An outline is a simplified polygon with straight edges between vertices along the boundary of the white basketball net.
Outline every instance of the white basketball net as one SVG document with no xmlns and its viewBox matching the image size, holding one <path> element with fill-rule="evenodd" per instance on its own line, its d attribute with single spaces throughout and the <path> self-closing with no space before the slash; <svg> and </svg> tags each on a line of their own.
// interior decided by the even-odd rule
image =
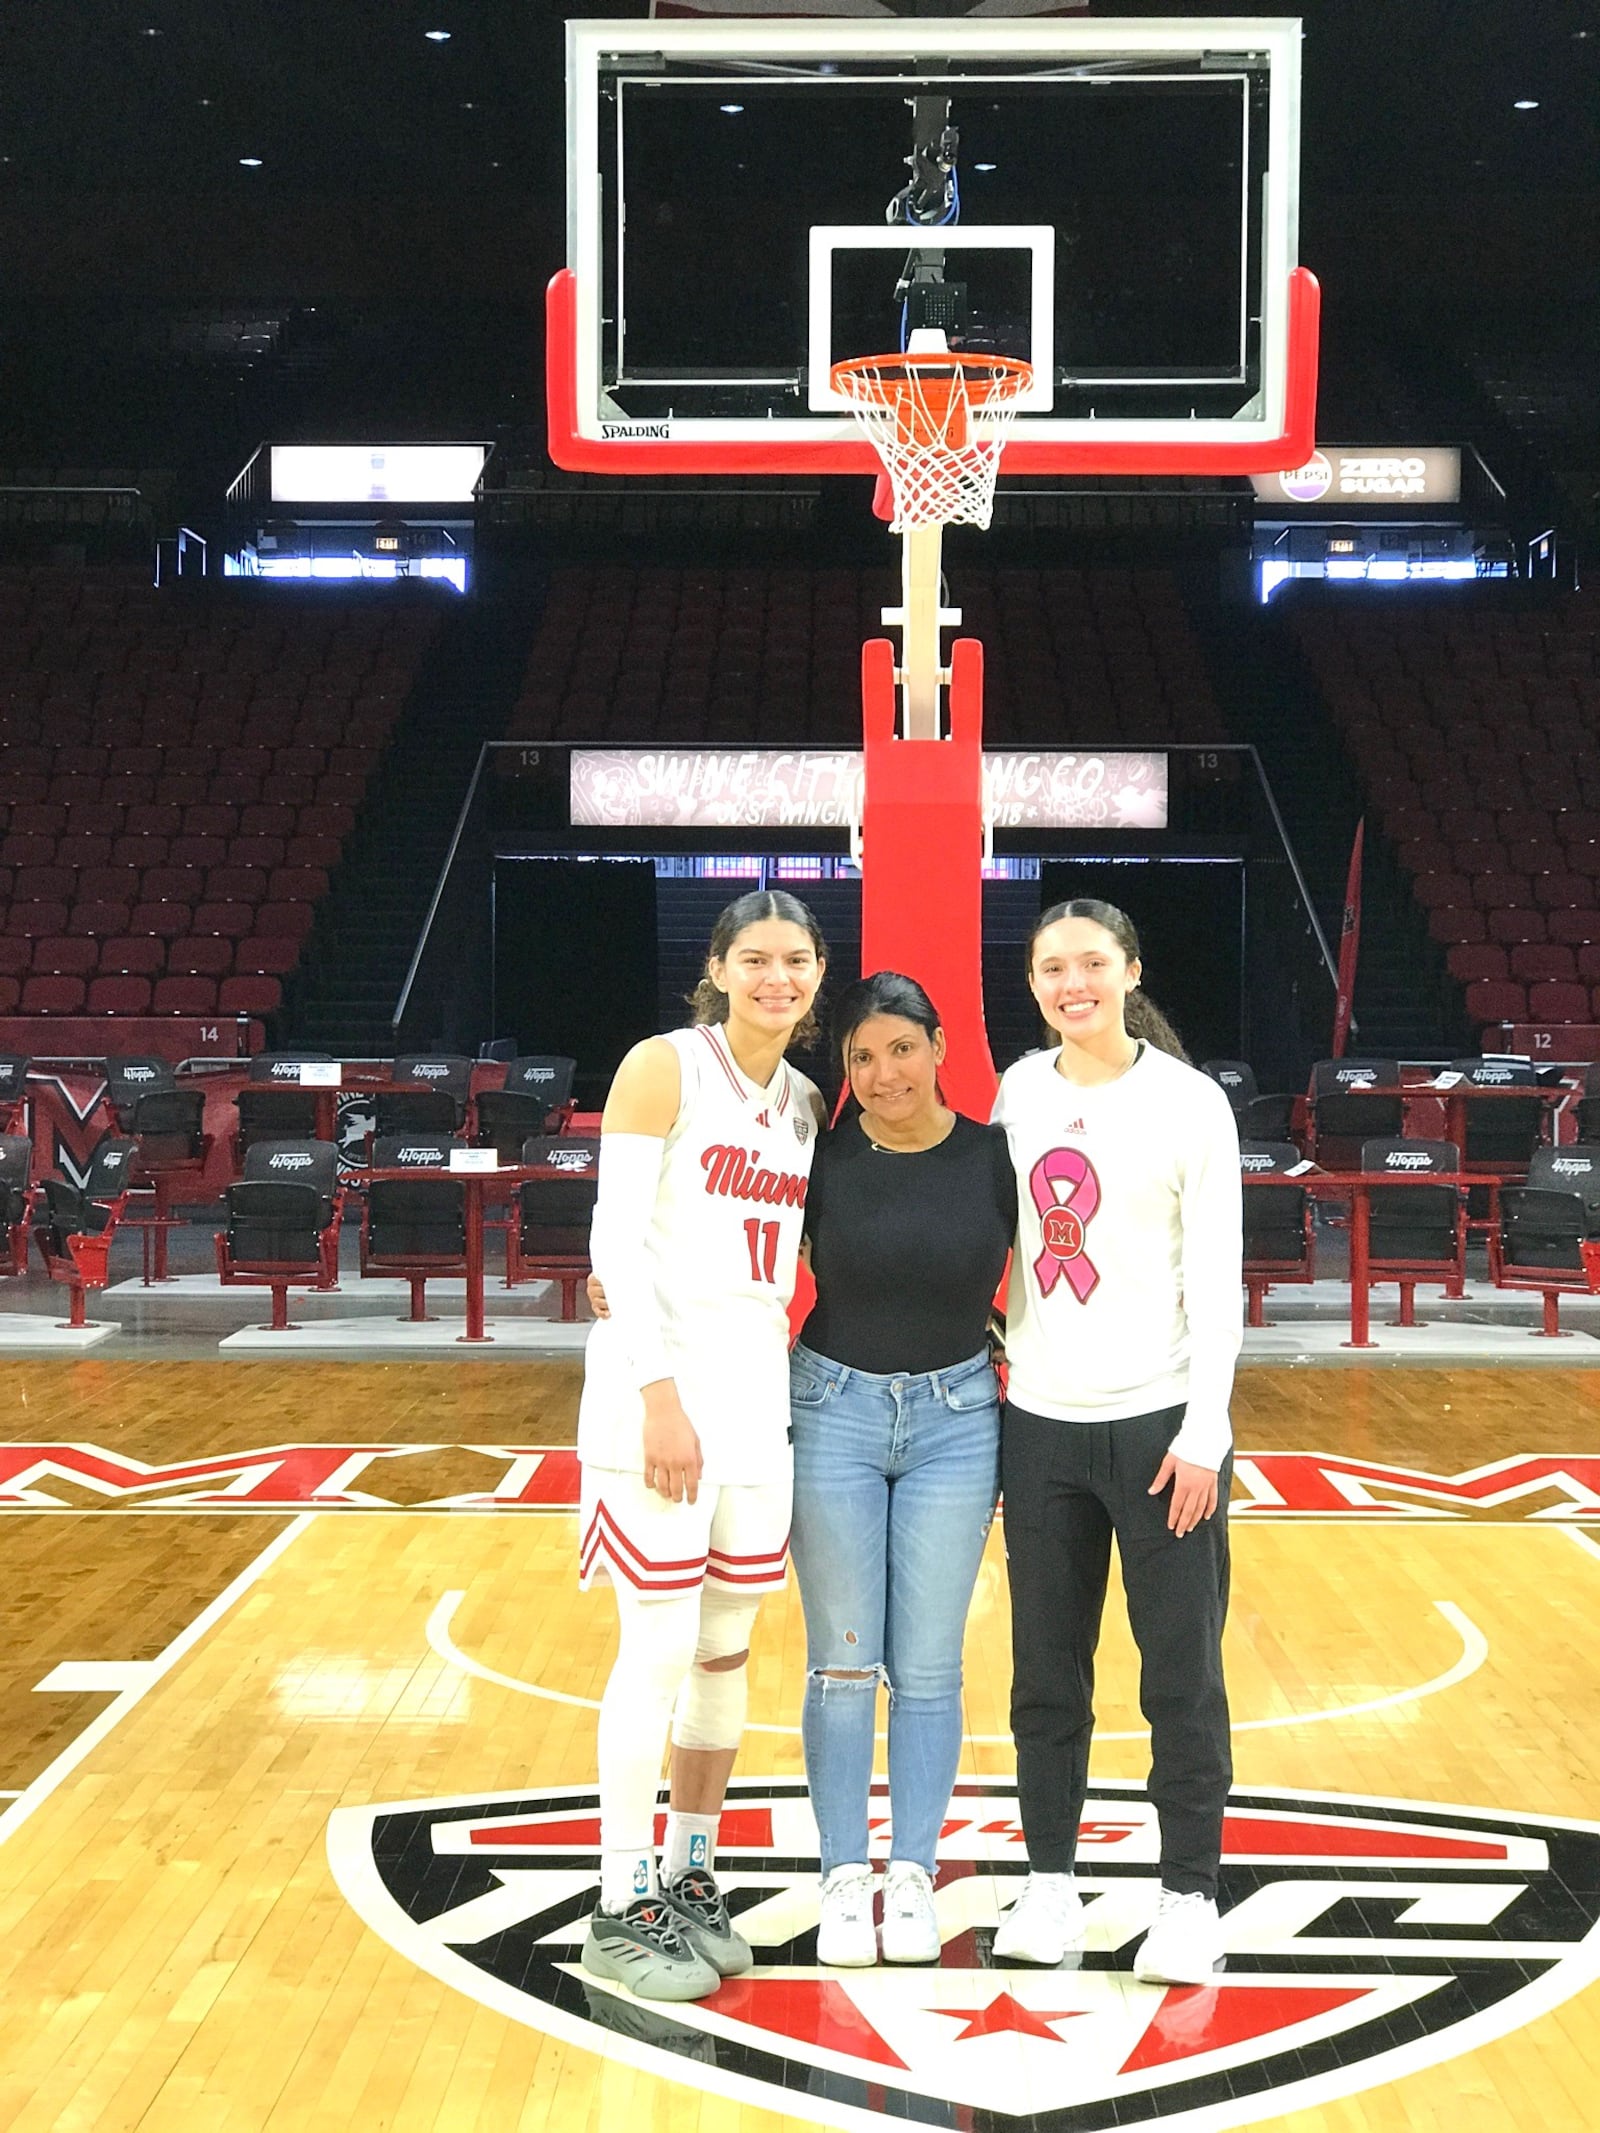
<svg viewBox="0 0 1600 2133">
<path fill-rule="evenodd" d="M 881 456 L 894 489 L 893 532 L 959 523 L 989 527 L 1000 459 L 1019 396 L 1032 381 L 1030 365 L 1002 357 L 912 353 L 841 362 L 832 371 L 833 389 L 849 400 L 860 425 Z"/>
</svg>

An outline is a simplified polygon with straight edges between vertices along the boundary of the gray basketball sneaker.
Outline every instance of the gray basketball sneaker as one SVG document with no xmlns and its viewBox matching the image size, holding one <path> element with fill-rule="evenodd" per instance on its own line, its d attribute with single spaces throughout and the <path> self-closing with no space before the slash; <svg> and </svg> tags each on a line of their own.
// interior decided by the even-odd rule
<svg viewBox="0 0 1600 2133">
<path fill-rule="evenodd" d="M 724 1977 L 740 1975 L 753 1967 L 753 1950 L 733 1926 L 725 1900 L 714 1877 L 707 1870 L 689 1869 L 664 1886 L 663 1895 L 679 1915 L 679 1930 L 700 1957 Z"/>
<path fill-rule="evenodd" d="M 591 1974 L 627 1986 L 639 1999 L 683 2002 L 702 1998 L 717 1988 L 721 1973 L 690 1944 L 681 1912 L 660 1896 L 635 1899 L 620 1915 L 597 1908 L 592 1916 L 581 1954 L 582 1967 Z"/>
</svg>

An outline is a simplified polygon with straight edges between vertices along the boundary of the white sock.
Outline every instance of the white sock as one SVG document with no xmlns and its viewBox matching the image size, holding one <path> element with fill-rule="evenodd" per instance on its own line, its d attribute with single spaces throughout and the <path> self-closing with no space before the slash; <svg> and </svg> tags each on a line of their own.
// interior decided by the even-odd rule
<svg viewBox="0 0 1600 2133">
<path fill-rule="evenodd" d="M 601 1907 L 610 1914 L 619 1915 L 633 1902 L 656 1893 L 658 1887 L 655 1857 L 651 1851 L 640 1852 L 629 1849 L 607 1850 L 601 1853 Z"/>
<path fill-rule="evenodd" d="M 666 1822 L 662 1877 L 668 1883 L 687 1871 L 713 1873 L 720 1814 L 692 1814 L 670 1809 Z"/>
</svg>

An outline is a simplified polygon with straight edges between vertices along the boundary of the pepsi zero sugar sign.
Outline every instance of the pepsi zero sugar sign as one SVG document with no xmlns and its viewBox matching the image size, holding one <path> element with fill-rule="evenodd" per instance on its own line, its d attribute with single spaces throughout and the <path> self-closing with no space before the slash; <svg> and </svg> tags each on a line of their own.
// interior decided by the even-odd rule
<svg viewBox="0 0 1600 2133">
<path fill-rule="evenodd" d="M 1056 1970 L 997 1964 L 991 1948 L 998 1911 L 1019 1892 L 1027 1869 L 1011 1782 L 962 1781 L 941 1836 L 936 1900 L 945 1947 L 939 1965 L 822 1971 L 816 1964 L 818 1836 L 801 1781 L 735 1781 L 723 1817 L 718 1867 L 736 1923 L 755 1949 L 756 1968 L 699 2002 L 661 2009 L 584 1974 L 578 1954 L 597 1891 L 598 1799 L 592 1788 L 559 1788 L 341 1809 L 329 1820 L 329 1860 L 342 1892 L 370 1928 L 426 1972 L 512 2019 L 672 2081 L 830 2126 L 880 2133 L 885 2120 L 983 2133 L 1084 2133 L 1141 2123 L 1205 2133 L 1366 2090 L 1481 2046 L 1560 2004 L 1600 1973 L 1600 1825 L 1317 1792 L 1235 1792 L 1226 1822 L 1220 1898 L 1228 1960 L 1213 1986 L 1139 1985 L 1130 1964 L 1157 1900 L 1156 1817 L 1139 1784 L 1091 1785 L 1080 1837 L 1079 1882 L 1089 1913 L 1083 1955 Z M 876 1787 L 873 1855 L 888 1856 L 887 1802 Z"/>
</svg>

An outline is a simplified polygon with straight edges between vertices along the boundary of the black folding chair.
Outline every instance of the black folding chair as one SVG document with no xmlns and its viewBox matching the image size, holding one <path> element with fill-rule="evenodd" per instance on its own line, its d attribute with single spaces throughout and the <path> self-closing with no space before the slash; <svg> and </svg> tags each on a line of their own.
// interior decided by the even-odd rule
<svg viewBox="0 0 1600 2133">
<path fill-rule="evenodd" d="M 390 1085 L 373 1092 L 374 1139 L 399 1134 L 416 1133 L 457 1134 L 465 1121 L 473 1062 L 463 1057 L 439 1053 L 395 1058 Z"/>
<path fill-rule="evenodd" d="M 80 1328 L 86 1324 L 86 1293 L 106 1287 L 110 1246 L 125 1210 L 138 1143 L 123 1136 L 107 1134 L 96 1147 L 82 1186 L 60 1178 L 45 1178 L 39 1189 L 43 1213 L 36 1201 L 33 1235 L 50 1279 L 70 1288 L 69 1327 Z"/>
<path fill-rule="evenodd" d="M 517 1213 L 507 1236 L 506 1286 L 542 1279 L 557 1282 L 562 1289 L 562 1321 L 573 1322 L 577 1316 L 577 1290 L 591 1272 L 590 1232 L 597 1190 L 601 1142 L 597 1139 L 560 1135 L 531 1136 L 521 1150 L 521 1163 L 539 1172 L 519 1187 Z"/>
<path fill-rule="evenodd" d="M 0 1132 L 8 1135 L 22 1132 L 26 1101 L 26 1080 L 29 1061 L 25 1055 L 0 1054 Z"/>
<path fill-rule="evenodd" d="M 1399 1326 L 1415 1325 L 1414 1298 L 1418 1282 L 1438 1280 L 1450 1294 L 1459 1294 L 1465 1277 L 1467 1210 L 1458 1148 L 1451 1142 L 1398 1137 L 1365 1141 L 1361 1148 L 1361 1170 L 1397 1179 L 1439 1177 L 1439 1185 L 1369 1186 L 1369 1282 L 1397 1282 L 1400 1292 Z"/>
<path fill-rule="evenodd" d="M 1560 1295 L 1600 1293 L 1600 1143 L 1579 1143 L 1536 1150 L 1530 1162 L 1527 1185 L 1504 1188 L 1500 1196 L 1500 1228 L 1491 1241 L 1491 1274 L 1498 1287 L 1534 1291 L 1543 1299 L 1542 1335 L 1558 1337 Z"/>
<path fill-rule="evenodd" d="M 433 1275 L 466 1275 L 465 1194 L 461 1181 L 448 1173 L 453 1140 L 448 1134 L 420 1131 L 374 1137 L 370 1162 L 373 1170 L 405 1169 L 418 1175 L 399 1178 L 372 1177 L 367 1183 L 361 1238 L 361 1271 L 363 1278 L 401 1275 L 410 1285 L 409 1322 L 426 1323 L 425 1282 Z"/>
<path fill-rule="evenodd" d="M 495 1147 L 501 1163 L 516 1164 L 525 1141 L 532 1137 L 558 1133 L 572 1106 L 572 1086 L 577 1062 L 571 1058 L 554 1055 L 527 1055 L 510 1061 L 502 1088 L 482 1090 L 474 1100 L 476 1145 Z"/>
<path fill-rule="evenodd" d="M 0 1136 L 0 1234 L 4 1241 L 4 1257 L 0 1259 L 0 1272 L 22 1277 L 26 1272 L 28 1230 L 35 1200 L 31 1179 L 33 1151 L 31 1140 L 23 1135 Z"/>
<path fill-rule="evenodd" d="M 1294 1099 L 1289 1093 L 1261 1094 L 1255 1072 L 1246 1062 L 1233 1060 L 1212 1060 L 1202 1063 L 1201 1071 L 1220 1085 L 1228 1097 L 1241 1138 L 1281 1144 L 1287 1142 Z"/>
<path fill-rule="evenodd" d="M 337 1288 L 339 1235 L 343 1209 L 336 1148 L 329 1142 L 305 1138 L 255 1142 L 245 1154 L 245 1177 L 226 1188 L 226 1227 L 215 1236 L 219 1278 L 224 1285 L 265 1285 L 271 1290 L 273 1330 L 289 1330 L 288 1291 L 292 1287 L 324 1292 Z"/>
<path fill-rule="evenodd" d="M 1310 1093 L 1310 1153 L 1322 1168 L 1352 1168 L 1359 1159 L 1360 1144 L 1372 1138 L 1400 1136 L 1404 1129 L 1404 1107 L 1399 1095 L 1366 1092 L 1397 1090 L 1401 1075 L 1397 1059 L 1339 1059 L 1320 1060 L 1313 1066 Z"/>
<path fill-rule="evenodd" d="M 172 1065 L 167 1060 L 145 1057 L 107 1057 L 108 1095 L 121 1130 L 137 1139 L 140 1146 L 134 1169 L 134 1188 L 151 1192 L 153 1203 L 150 1211 L 129 1212 L 128 1227 L 140 1229 L 144 1285 L 166 1280 L 169 1231 L 182 1225 L 171 1211 L 180 1185 L 198 1186 L 209 1159 L 211 1142 L 204 1131 L 204 1090 L 178 1087 Z"/>
<path fill-rule="evenodd" d="M 1545 1120 L 1550 1108 L 1543 1094 L 1537 1070 L 1528 1062 L 1491 1060 L 1479 1057 L 1454 1060 L 1451 1070 L 1460 1074 L 1472 1090 L 1513 1091 L 1517 1094 L 1495 1096 L 1479 1103 L 1463 1088 L 1464 1128 L 1463 1153 L 1466 1168 L 1480 1167 L 1493 1173 L 1526 1172 L 1544 1136 Z"/>
<path fill-rule="evenodd" d="M 317 1091 L 300 1087 L 301 1064 L 329 1064 L 331 1055 L 319 1051 L 305 1050 L 286 1053 L 259 1053 L 250 1060 L 246 1085 L 239 1090 L 236 1100 L 239 1122 L 235 1143 L 235 1162 L 242 1171 L 251 1146 L 263 1141 L 315 1139 L 318 1114 Z"/>
<path fill-rule="evenodd" d="M 1314 1212 L 1311 1195 L 1297 1183 L 1266 1183 L 1261 1180 L 1282 1180 L 1304 1160 L 1293 1143 L 1244 1140 L 1239 1148 L 1243 1191 L 1243 1274 L 1248 1297 L 1248 1324 L 1265 1326 L 1264 1299 L 1272 1287 L 1280 1284 L 1307 1285 L 1315 1281 L 1314 1244 Z"/>
</svg>

